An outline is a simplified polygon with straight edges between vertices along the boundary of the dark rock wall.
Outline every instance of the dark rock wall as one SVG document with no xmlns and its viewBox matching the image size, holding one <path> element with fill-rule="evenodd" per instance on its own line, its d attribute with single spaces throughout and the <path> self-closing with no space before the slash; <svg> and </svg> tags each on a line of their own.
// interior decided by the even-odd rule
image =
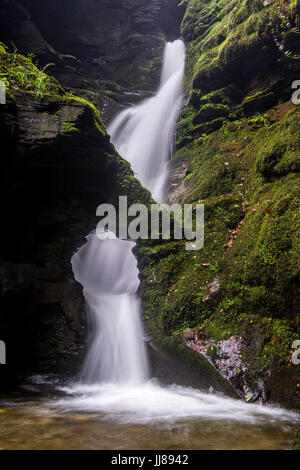
<svg viewBox="0 0 300 470">
<path fill-rule="evenodd" d="M 1 232 L 0 265 L 0 338 L 5 341 L 7 348 L 7 366 L 1 366 L 1 387 L 9 384 L 12 377 L 16 380 L 33 371 L 59 373 L 63 376 L 75 373 L 80 365 L 86 337 L 86 315 L 81 286 L 74 279 L 70 262 L 73 252 L 85 243 L 85 236 L 97 226 L 96 209 L 99 204 L 106 202 L 117 203 L 119 194 L 128 194 L 130 202 L 149 201 L 149 195 L 134 178 L 128 163 L 119 157 L 110 143 L 108 136 L 96 126 L 92 109 L 83 103 L 58 101 L 47 99 L 38 102 L 27 95 L 19 95 L 0 108 L 0 134 L 5 156 L 2 163 L 1 182 L 3 228 Z M 2 374 L 7 374 L 7 384 Z"/>
<path fill-rule="evenodd" d="M 162 53 L 165 39 L 173 39 L 180 35 L 180 23 L 185 9 L 177 7 L 177 0 L 127 0 L 66 0 L 62 1 L 6 0 L 0 4 L 0 40 L 9 45 L 12 40 L 21 52 L 36 54 L 42 64 L 53 62 L 52 72 L 67 89 L 79 89 L 86 94 L 87 90 L 101 108 L 104 115 L 108 120 L 120 105 L 129 103 L 137 99 L 139 95 L 151 92 L 155 89 L 159 81 Z"/>
<path fill-rule="evenodd" d="M 63 103 L 54 96 L 39 101 L 26 93 L 19 93 L 0 108 L 0 127 L 2 148 L 5 152 L 1 175 L 1 194 L 5 202 L 2 215 L 5 229 L 1 231 L 0 270 L 1 295 L 0 300 L 0 337 L 7 345 L 7 366 L 1 367 L 1 387 L 10 386 L 12 378 L 17 382 L 31 372 L 55 372 L 68 375 L 77 372 L 84 351 L 86 334 L 86 313 L 81 287 L 74 279 L 70 261 L 73 252 L 84 243 L 86 235 L 96 227 L 95 207 L 104 202 L 116 203 L 119 194 L 128 194 L 132 202 L 149 201 L 149 195 L 135 180 L 128 164 L 121 159 L 110 144 L 108 136 L 97 128 L 91 108 L 83 103 Z M 69 0 L 59 1 L 3 0 L 0 5 L 0 39 L 10 50 L 25 54 L 34 54 L 41 66 L 52 62 L 51 74 L 58 78 L 65 90 L 72 90 L 95 103 L 108 118 L 122 105 L 154 90 L 158 84 L 164 40 L 178 37 L 183 10 L 177 7 L 177 0 L 153 0 L 149 1 L 123 0 Z"/>
</svg>

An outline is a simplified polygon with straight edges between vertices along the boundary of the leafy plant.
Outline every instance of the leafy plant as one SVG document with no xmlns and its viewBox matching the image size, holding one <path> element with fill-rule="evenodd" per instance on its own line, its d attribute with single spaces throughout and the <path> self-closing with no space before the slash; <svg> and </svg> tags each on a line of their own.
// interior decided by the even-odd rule
<svg viewBox="0 0 300 470">
<path fill-rule="evenodd" d="M 50 76 L 46 73 L 47 69 L 54 64 L 48 64 L 41 70 L 37 65 L 33 64 L 32 60 L 34 56 L 25 57 L 18 53 L 18 52 L 15 46 L 13 53 L 5 53 L 2 58 L 0 65 L 0 77 L 5 78 L 9 94 L 13 95 L 21 91 L 25 91 L 34 95 L 34 97 L 40 100 L 46 96 L 52 94 L 59 95 L 63 90 L 54 77 Z"/>
<path fill-rule="evenodd" d="M 2 42 L 0 42 L 0 54 L 5 54 L 7 49 L 7 46 Z"/>
</svg>

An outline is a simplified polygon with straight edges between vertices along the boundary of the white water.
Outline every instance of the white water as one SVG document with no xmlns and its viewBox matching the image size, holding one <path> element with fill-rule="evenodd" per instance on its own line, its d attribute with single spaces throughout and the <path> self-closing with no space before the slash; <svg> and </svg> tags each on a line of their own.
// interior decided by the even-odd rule
<svg viewBox="0 0 300 470">
<path fill-rule="evenodd" d="M 206 393 L 196 389 L 174 385 L 166 387 L 162 387 L 154 381 L 148 381 L 140 385 L 104 383 L 89 386 L 83 385 L 62 389 L 74 397 L 70 400 L 63 400 L 59 403 L 64 407 L 89 412 L 105 413 L 110 418 L 122 422 L 152 424 L 159 423 L 166 425 L 180 419 L 199 418 L 207 420 L 246 423 L 254 425 L 264 425 L 276 422 L 291 424 L 299 422 L 299 415 L 279 408 L 263 406 L 258 404 L 247 404 L 240 400 L 234 399 L 213 393 Z"/>
<path fill-rule="evenodd" d="M 298 416 L 278 408 L 264 407 L 186 387 L 173 386 L 163 387 L 156 382 L 148 379 L 148 369 L 139 310 L 139 302 L 136 293 L 139 284 L 137 264 L 132 251 L 134 243 L 117 240 L 98 240 L 94 234 L 87 237 L 87 244 L 72 257 L 73 270 L 76 278 L 84 287 L 84 293 L 92 320 L 92 336 L 89 349 L 82 372 L 81 383 L 63 389 L 73 397 L 58 402 L 64 407 L 104 413 L 121 421 L 142 422 L 172 421 L 180 418 L 195 417 L 216 420 L 227 420 L 251 423 L 268 423 L 272 421 L 294 421 Z M 139 178 L 158 200 L 163 200 L 164 185 L 167 177 L 167 163 L 172 145 L 174 128 L 182 102 L 181 90 L 184 71 L 184 44 L 180 41 L 166 44 L 161 82 L 158 92 L 154 97 L 120 113 L 109 127 L 113 142 L 121 154 L 130 161 Z"/>
<path fill-rule="evenodd" d="M 160 86 L 155 96 L 137 105 L 125 110 L 118 115 L 108 127 L 108 131 L 117 150 L 124 158 L 130 162 L 133 169 L 141 183 L 150 190 L 154 199 L 159 202 L 163 202 L 165 198 L 165 185 L 168 175 L 168 163 L 174 139 L 174 128 L 182 106 L 183 99 L 182 88 L 185 60 L 185 48 L 182 41 L 178 40 L 166 45 L 163 61 L 163 65 Z"/>
<path fill-rule="evenodd" d="M 148 374 L 147 362 L 141 327 L 138 299 L 135 294 L 139 284 L 137 263 L 132 251 L 134 243 L 116 239 L 100 240 L 94 235 L 90 235 L 87 239 L 87 243 L 73 256 L 72 263 L 75 277 L 84 287 L 84 293 L 87 303 L 92 323 L 92 332 L 91 345 L 84 364 L 81 378 L 83 383 L 91 384 L 96 383 L 132 383 L 137 384 L 145 381 Z"/>
</svg>

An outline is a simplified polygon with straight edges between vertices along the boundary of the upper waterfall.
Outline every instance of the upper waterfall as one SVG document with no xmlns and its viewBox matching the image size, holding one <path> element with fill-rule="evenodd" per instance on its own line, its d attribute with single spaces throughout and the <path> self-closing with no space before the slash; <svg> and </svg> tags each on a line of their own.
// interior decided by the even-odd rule
<svg viewBox="0 0 300 470">
<path fill-rule="evenodd" d="M 185 64 L 185 46 L 181 40 L 177 40 L 172 43 L 167 43 L 165 48 L 161 78 L 159 89 L 155 95 L 139 104 L 123 111 L 111 122 L 108 128 L 113 143 L 120 154 L 131 163 L 134 172 L 143 185 L 151 191 L 153 198 L 159 202 L 163 202 L 166 197 L 166 190 L 165 185 L 168 174 L 168 161 L 172 150 L 174 138 L 174 130 L 183 102 L 182 88 Z"/>
</svg>

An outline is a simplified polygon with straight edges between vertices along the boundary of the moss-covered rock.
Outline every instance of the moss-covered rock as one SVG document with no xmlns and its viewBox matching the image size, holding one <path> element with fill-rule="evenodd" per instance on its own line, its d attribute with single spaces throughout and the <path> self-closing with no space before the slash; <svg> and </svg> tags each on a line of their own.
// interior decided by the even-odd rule
<svg viewBox="0 0 300 470">
<path fill-rule="evenodd" d="M 298 67 L 298 48 L 293 41 L 289 43 L 288 38 L 299 33 L 297 24 L 299 12 L 299 6 L 296 1 L 283 2 L 276 0 L 269 2 L 246 0 L 242 2 L 235 0 L 230 2 L 211 0 L 203 2 L 191 0 L 188 5 L 182 25 L 182 31 L 187 47 L 186 89 L 190 96 L 190 105 L 195 108 L 194 114 L 197 118 L 194 124 L 203 124 L 218 117 L 227 118 L 233 120 L 265 111 L 290 98 L 290 88 Z M 183 132 L 181 138 L 184 144 L 188 142 L 188 134 L 192 133 L 194 138 L 216 130 L 216 126 L 196 127 L 193 130 L 179 127 L 179 133 Z M 203 115 L 201 109 L 204 104 L 213 108 L 212 103 L 228 106 L 228 112 L 216 115 L 210 119 Z"/>
<path fill-rule="evenodd" d="M 22 53 L 34 53 L 42 65 L 54 62 L 53 73 L 60 83 L 69 90 L 91 90 L 105 120 L 110 119 L 113 113 L 123 104 L 128 104 L 155 90 L 159 81 L 162 55 L 165 39 L 174 39 L 179 36 L 180 23 L 185 10 L 184 6 L 179 9 L 177 0 L 114 0 L 113 2 L 105 0 L 72 0 L 45 2 L 37 2 L 33 0 L 7 0 L 0 5 L 0 40 L 9 45 L 13 42 Z"/>
<path fill-rule="evenodd" d="M 295 434 L 295 440 L 293 446 L 293 450 L 300 450 L 300 428 L 298 428 Z"/>
<path fill-rule="evenodd" d="M 228 116 L 228 108 L 226 105 L 220 104 L 211 103 L 207 103 L 200 107 L 199 111 L 197 113 L 194 118 L 194 123 L 197 124 L 212 121 L 218 118 L 224 118 Z"/>
<path fill-rule="evenodd" d="M 205 242 L 203 250 L 187 253 L 183 242 L 175 241 L 153 247 L 141 247 L 142 294 L 145 311 L 153 336 L 179 335 L 188 327 L 199 328 L 216 341 L 225 340 L 239 334 L 243 339 L 243 361 L 247 366 L 246 381 L 253 390 L 259 382 L 263 382 L 265 399 L 295 408 L 299 408 L 299 395 L 297 391 L 299 371 L 291 361 L 293 341 L 300 336 L 298 308 L 300 299 L 299 280 L 299 241 L 300 227 L 298 221 L 300 202 L 298 163 L 299 110 L 288 102 L 261 116 L 243 119 L 226 124 L 219 130 L 209 135 L 196 139 L 179 150 L 174 157 L 189 166 L 179 201 L 192 204 L 205 203 Z M 278 144 L 278 158 L 268 158 L 276 148 Z"/>
</svg>

